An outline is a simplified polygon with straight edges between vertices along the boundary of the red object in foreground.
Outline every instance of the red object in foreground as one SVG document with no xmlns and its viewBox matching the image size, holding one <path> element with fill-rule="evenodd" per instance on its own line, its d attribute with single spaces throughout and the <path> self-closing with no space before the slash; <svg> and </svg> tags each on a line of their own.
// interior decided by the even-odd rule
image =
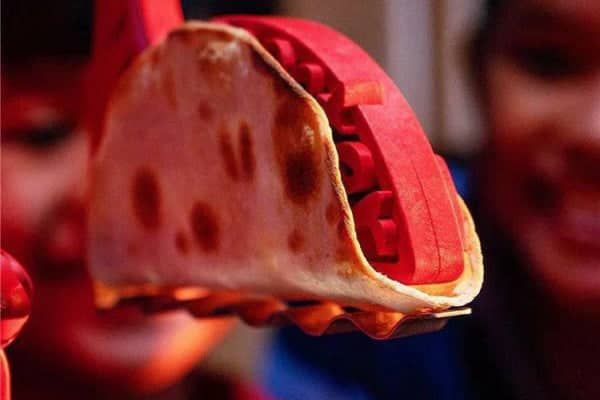
<svg viewBox="0 0 600 400">
<path fill-rule="evenodd" d="M 2 250 L 0 250 L 1 286 L 1 302 L 0 329 L 1 347 L 4 348 L 13 341 L 18 334 L 29 317 L 31 311 L 33 290 L 33 285 L 30 278 L 22 266 L 11 256 Z"/>
<path fill-rule="evenodd" d="M 10 374 L 6 357 L 3 349 L 11 343 L 20 332 L 28 318 L 31 311 L 33 291 L 33 287 L 31 279 L 23 268 L 13 257 L 1 250 L 0 251 L 0 279 L 1 283 L 0 294 L 0 339 L 2 351 L 0 349 L 0 400 L 10 399 Z"/>
<path fill-rule="evenodd" d="M 443 161 L 433 151 L 414 113 L 394 83 L 368 54 L 346 37 L 330 28 L 314 22 L 289 18 L 249 16 L 221 16 L 214 20 L 243 28 L 252 33 L 295 79 L 318 100 L 325 110 L 333 130 L 340 160 L 343 181 L 352 206 L 359 240 L 367 258 L 376 269 L 392 278 L 407 284 L 423 284 L 447 282 L 458 278 L 463 270 L 462 226 L 456 204 L 456 191 Z"/>
</svg>

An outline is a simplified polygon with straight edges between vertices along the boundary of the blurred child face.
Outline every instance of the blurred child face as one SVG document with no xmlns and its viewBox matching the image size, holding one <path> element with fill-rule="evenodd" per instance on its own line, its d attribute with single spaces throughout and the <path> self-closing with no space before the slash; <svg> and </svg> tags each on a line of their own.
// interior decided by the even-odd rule
<svg viewBox="0 0 600 400">
<path fill-rule="evenodd" d="M 172 382 L 190 369 L 200 357 L 218 341 L 229 323 L 223 322 L 198 322 L 184 314 L 178 313 L 149 318 L 131 309 L 102 317 L 94 311 L 91 284 L 85 269 L 84 231 L 85 227 L 85 187 L 88 152 L 86 134 L 77 129 L 76 122 L 82 111 L 81 79 L 83 70 L 82 64 L 44 62 L 26 66 L 2 70 L 2 247 L 22 262 L 32 276 L 35 289 L 34 306 L 31 318 L 23 334 L 15 344 L 18 350 L 36 359 L 44 360 L 60 370 L 65 369 L 77 379 L 89 379 L 128 386 L 134 389 L 151 390 Z"/>
<path fill-rule="evenodd" d="M 488 53 L 485 78 L 487 111 L 492 134 L 488 164 L 487 201 L 530 260 L 531 271 L 559 301 L 577 305 L 591 311 L 600 310 L 600 2 L 593 1 L 527 0 L 522 2 L 513 1 L 506 7 L 492 38 L 492 48 Z"/>
</svg>

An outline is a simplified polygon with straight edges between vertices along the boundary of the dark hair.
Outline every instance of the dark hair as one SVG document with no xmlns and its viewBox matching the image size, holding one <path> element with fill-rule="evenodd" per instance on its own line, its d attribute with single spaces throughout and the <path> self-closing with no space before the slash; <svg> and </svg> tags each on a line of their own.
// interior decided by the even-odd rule
<svg viewBox="0 0 600 400">
<path fill-rule="evenodd" d="M 1 2 L 1 39 L 1 56 L 3 65 L 22 64 L 30 60 L 48 57 L 63 58 L 85 58 L 90 56 L 93 26 L 94 0 L 53 0 L 49 2 L 42 2 L 38 0 L 6 0 Z M 270 14 L 277 10 L 277 0 L 258 0 L 251 2 L 242 2 L 231 0 L 182 0 L 182 6 L 186 16 L 196 18 L 207 18 L 217 14 L 228 13 L 247 13 Z"/>
<path fill-rule="evenodd" d="M 93 13 L 93 0 L 54 0 L 50 2 L 41 2 L 34 0 L 8 0 L 1 3 L 1 35 L 2 40 L 1 53 L 3 65 L 23 63 L 35 58 L 54 57 L 76 57 L 81 58 L 89 55 L 90 49 Z"/>
<path fill-rule="evenodd" d="M 474 33 L 468 45 L 467 51 L 470 76 L 479 95 L 483 95 L 483 86 L 485 82 L 484 74 L 486 70 L 487 52 L 492 48 L 493 44 L 495 30 L 498 25 L 502 13 L 505 9 L 510 0 L 487 0 L 484 4 L 479 24 Z"/>
</svg>

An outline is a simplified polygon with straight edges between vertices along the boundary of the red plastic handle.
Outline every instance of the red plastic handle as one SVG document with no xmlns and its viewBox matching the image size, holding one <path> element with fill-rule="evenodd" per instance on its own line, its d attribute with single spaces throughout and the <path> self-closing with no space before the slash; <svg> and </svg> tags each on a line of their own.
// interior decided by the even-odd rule
<svg viewBox="0 0 600 400">
<path fill-rule="evenodd" d="M 444 163 L 437 158 L 413 112 L 397 87 L 379 66 L 359 46 L 343 35 L 318 23 L 290 18 L 249 16 L 221 16 L 214 20 L 244 28 L 256 37 L 295 79 L 303 85 L 322 105 L 332 126 L 340 160 L 343 182 L 351 200 L 359 241 L 367 257 L 374 267 L 392 278 L 407 284 L 420 284 L 446 282 L 458 278 L 463 270 L 462 226 L 459 222 L 455 190 Z"/>
</svg>

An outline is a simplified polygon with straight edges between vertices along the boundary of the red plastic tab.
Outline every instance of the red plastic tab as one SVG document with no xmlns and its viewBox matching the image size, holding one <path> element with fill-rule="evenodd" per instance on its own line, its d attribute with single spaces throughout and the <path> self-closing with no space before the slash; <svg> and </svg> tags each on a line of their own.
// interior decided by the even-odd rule
<svg viewBox="0 0 600 400">
<path fill-rule="evenodd" d="M 356 222 L 356 229 L 358 238 L 366 257 L 370 260 L 381 260 L 388 259 L 392 262 L 398 256 L 397 241 L 397 228 L 395 223 L 392 218 L 393 208 L 393 194 L 389 191 L 377 191 L 371 193 L 358 202 L 352 209 Z"/>
<path fill-rule="evenodd" d="M 275 38 L 265 40 L 264 45 L 265 47 L 279 62 L 289 73 L 294 66 L 295 68 L 296 60 L 294 49 L 289 41 L 283 39 Z"/>
<path fill-rule="evenodd" d="M 407 284 L 419 284 L 445 282 L 458 278 L 463 270 L 462 226 L 459 221 L 456 193 L 444 163 L 437 158 L 413 112 L 399 90 L 388 76 L 360 47 L 338 32 L 315 22 L 279 17 L 242 16 L 221 16 L 215 20 L 247 29 L 278 59 L 285 69 L 315 97 L 323 107 L 334 130 L 345 188 L 352 196 L 354 218 L 361 247 L 374 267 L 392 278 Z"/>
<path fill-rule="evenodd" d="M 364 192 L 373 189 L 376 185 L 375 166 L 373 158 L 371 153 L 367 146 L 360 142 L 355 142 L 347 141 L 338 143 L 336 147 L 339 155 L 343 182 L 347 192 L 350 194 Z"/>
<path fill-rule="evenodd" d="M 319 93 L 323 91 L 325 83 L 325 73 L 323 68 L 319 64 L 310 62 L 304 62 L 299 64 L 295 71 L 295 79 L 299 82 L 311 93 Z"/>
<path fill-rule="evenodd" d="M 337 86 L 333 92 L 332 101 L 335 105 L 338 111 L 356 105 L 364 105 L 373 104 L 371 105 L 383 104 L 384 94 L 384 90 L 381 84 L 377 81 L 365 81 L 361 82 L 352 82 Z"/>
</svg>

